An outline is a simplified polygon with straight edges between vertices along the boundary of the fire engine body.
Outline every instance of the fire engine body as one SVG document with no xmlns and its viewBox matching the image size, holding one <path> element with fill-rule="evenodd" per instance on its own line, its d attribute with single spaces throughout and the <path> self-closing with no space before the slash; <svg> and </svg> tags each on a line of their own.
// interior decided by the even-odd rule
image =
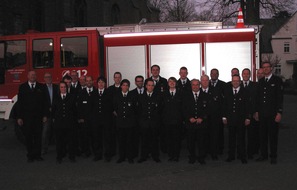
<svg viewBox="0 0 297 190">
<path fill-rule="evenodd" d="M 74 70 L 80 75 L 89 75 L 95 78 L 101 75 L 105 75 L 110 86 L 113 82 L 113 73 L 117 71 L 122 72 L 122 77 L 130 80 L 133 88 L 134 79 L 135 75 L 142 75 L 146 78 L 150 76 L 150 67 L 155 64 L 161 67 L 160 75 L 166 78 L 173 76 L 178 78 L 179 68 L 183 66 L 188 68 L 189 78 L 199 78 L 203 74 L 208 74 L 212 68 L 217 68 L 220 72 L 220 79 L 227 81 L 231 80 L 230 70 L 235 67 L 239 69 L 248 68 L 252 70 L 252 80 L 255 80 L 255 73 L 258 66 L 255 33 L 254 28 L 230 29 L 223 29 L 221 23 L 203 22 L 193 22 L 191 23 L 165 23 L 137 25 L 125 25 L 110 27 L 69 28 L 64 32 L 40 33 L 30 33 L 21 35 L 7 36 L 0 37 L 0 66 L 4 72 L 0 86 L 0 118 L 8 119 L 17 100 L 18 86 L 27 80 L 27 74 L 29 70 L 36 70 L 38 82 L 43 82 L 43 76 L 47 71 L 52 74 L 54 83 L 59 82 L 63 76 Z"/>
</svg>

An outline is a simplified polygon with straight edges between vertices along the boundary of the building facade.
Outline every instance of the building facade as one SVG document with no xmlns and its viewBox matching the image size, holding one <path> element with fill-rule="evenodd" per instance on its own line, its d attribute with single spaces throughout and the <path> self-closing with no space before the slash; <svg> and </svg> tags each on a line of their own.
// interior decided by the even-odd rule
<svg viewBox="0 0 297 190">
<path fill-rule="evenodd" d="M 137 24 L 142 18 L 146 18 L 150 22 L 159 22 L 159 11 L 149 6 L 147 0 L 27 0 L 23 1 L 15 0 L 2 0 L 0 6 L 0 34 L 4 35 L 11 34 L 19 34 L 24 33 L 28 30 L 47 31 L 62 31 L 69 27 L 94 26 L 110 26 L 116 24 Z"/>
</svg>

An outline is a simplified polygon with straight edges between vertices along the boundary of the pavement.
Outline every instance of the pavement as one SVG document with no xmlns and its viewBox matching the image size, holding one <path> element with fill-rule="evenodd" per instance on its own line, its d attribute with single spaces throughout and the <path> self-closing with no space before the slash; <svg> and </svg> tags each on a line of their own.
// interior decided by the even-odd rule
<svg viewBox="0 0 297 190">
<path fill-rule="evenodd" d="M 12 121 L 0 121 L 0 188 L 3 190 L 69 190 L 78 190 L 82 189 L 91 190 L 103 189 L 110 190 L 115 189 L 126 190 L 155 190 L 180 189 L 185 190 L 189 189 L 210 190 L 214 189 L 229 190 L 297 190 L 297 116 L 296 112 L 297 104 L 297 96 L 291 95 L 285 95 L 283 119 L 281 124 L 281 128 L 279 132 L 278 161 L 277 165 L 271 165 L 269 161 L 260 163 L 249 159 L 248 164 L 242 165 L 239 159 L 229 163 L 224 162 L 227 156 L 226 149 L 224 155 L 220 156 L 218 161 L 213 161 L 209 158 L 206 159 L 207 165 L 193 164 L 188 164 L 187 151 L 184 145 L 179 163 L 167 162 L 167 156 L 163 154 L 161 156 L 162 163 L 156 163 L 151 160 L 140 164 L 130 164 L 126 162 L 119 164 L 116 163 L 117 158 L 114 158 L 109 164 L 103 161 L 93 162 L 91 157 L 87 158 L 78 157 L 76 163 L 72 163 L 66 160 L 61 164 L 56 164 L 55 158 L 56 154 L 54 145 L 50 146 L 48 154 L 44 156 L 45 161 L 31 163 L 27 163 L 25 146 L 16 139 Z"/>
</svg>

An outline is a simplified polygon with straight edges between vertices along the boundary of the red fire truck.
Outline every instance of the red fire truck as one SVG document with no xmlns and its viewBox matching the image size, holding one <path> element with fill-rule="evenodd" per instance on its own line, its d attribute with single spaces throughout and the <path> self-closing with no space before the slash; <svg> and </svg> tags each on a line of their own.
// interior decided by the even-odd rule
<svg viewBox="0 0 297 190">
<path fill-rule="evenodd" d="M 121 72 L 123 76 L 133 82 L 136 75 L 150 76 L 150 66 L 156 64 L 161 67 L 161 76 L 168 78 L 172 76 L 178 77 L 179 67 L 187 66 L 189 73 L 188 78 L 199 78 L 204 73 L 208 74 L 213 67 L 220 70 L 220 80 L 230 81 L 230 71 L 234 66 L 239 69 L 248 68 L 252 70 L 252 78 L 255 79 L 255 72 L 257 68 L 257 56 L 255 32 L 254 28 L 230 29 L 224 29 L 221 23 L 207 22 L 191 22 L 189 23 L 163 23 L 136 25 L 122 25 L 110 27 L 69 28 L 62 32 L 41 33 L 32 31 L 25 34 L 0 37 L 0 118 L 8 119 L 17 100 L 17 93 L 19 85 L 27 80 L 27 74 L 29 70 L 36 70 L 38 81 L 42 82 L 44 73 L 48 72 L 52 73 L 54 82 L 60 81 L 63 76 L 74 70 L 81 75 L 90 75 L 95 78 L 101 75 L 105 75 L 110 85 L 113 81 L 113 73 L 117 71 Z"/>
</svg>

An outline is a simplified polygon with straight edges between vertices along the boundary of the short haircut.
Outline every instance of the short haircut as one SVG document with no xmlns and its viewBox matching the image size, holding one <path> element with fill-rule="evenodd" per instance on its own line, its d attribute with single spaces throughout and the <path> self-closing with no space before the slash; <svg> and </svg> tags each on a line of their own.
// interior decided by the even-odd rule
<svg viewBox="0 0 297 190">
<path fill-rule="evenodd" d="M 269 64 L 271 68 L 272 66 L 272 64 L 271 63 L 267 61 L 268 62 L 262 62 L 261 66 L 262 68 L 264 64 Z"/>
<path fill-rule="evenodd" d="M 237 68 L 232 68 L 231 71 L 236 70 L 238 71 L 239 74 L 239 69 Z"/>
<path fill-rule="evenodd" d="M 154 80 L 150 78 L 147 78 L 145 81 L 144 85 L 146 85 L 149 81 L 153 82 L 154 86 L 155 85 Z"/>
<path fill-rule="evenodd" d="M 113 76 L 115 77 L 116 74 L 119 74 L 122 78 L 122 76 L 121 72 L 115 72 Z"/>
<path fill-rule="evenodd" d="M 103 76 L 99 76 L 97 79 L 97 83 L 100 81 L 104 81 L 102 82 L 106 83 L 106 78 Z"/>
<path fill-rule="evenodd" d="M 69 75 L 65 75 L 62 79 L 63 81 L 66 80 L 72 80 L 72 79 Z"/>
<path fill-rule="evenodd" d="M 213 71 L 217 71 L 218 75 L 219 74 L 219 70 L 217 68 L 213 68 L 212 70 L 211 68 L 211 73 Z"/>
<path fill-rule="evenodd" d="M 171 80 L 175 82 L 177 82 L 177 79 L 174 77 L 170 77 L 168 80 L 168 81 Z"/>
<path fill-rule="evenodd" d="M 158 65 L 152 65 L 151 67 L 151 71 L 153 67 L 157 67 L 160 71 L 160 66 Z"/>
<path fill-rule="evenodd" d="M 142 78 L 140 79 L 144 80 L 144 77 L 141 75 L 137 75 L 135 78 L 135 82 L 137 79 L 138 78 Z"/>
<path fill-rule="evenodd" d="M 200 83 L 200 80 L 199 79 L 195 79 L 195 78 L 191 80 L 191 85 L 192 83 L 192 82 L 197 81 Z"/>
<path fill-rule="evenodd" d="M 245 67 L 242 71 L 242 73 L 245 71 L 249 71 L 249 75 L 251 73 L 250 69 L 246 68 Z"/>
<path fill-rule="evenodd" d="M 232 76 L 232 80 L 233 78 L 234 77 L 239 77 L 239 79 L 241 79 L 240 75 L 235 74 L 235 75 Z"/>
<path fill-rule="evenodd" d="M 129 88 L 130 86 L 130 81 L 127 79 L 123 79 L 120 84 L 121 87 L 124 83 L 128 84 Z"/>
<path fill-rule="evenodd" d="M 185 70 L 188 71 L 187 67 L 183 66 L 179 69 L 181 70 Z"/>
</svg>

